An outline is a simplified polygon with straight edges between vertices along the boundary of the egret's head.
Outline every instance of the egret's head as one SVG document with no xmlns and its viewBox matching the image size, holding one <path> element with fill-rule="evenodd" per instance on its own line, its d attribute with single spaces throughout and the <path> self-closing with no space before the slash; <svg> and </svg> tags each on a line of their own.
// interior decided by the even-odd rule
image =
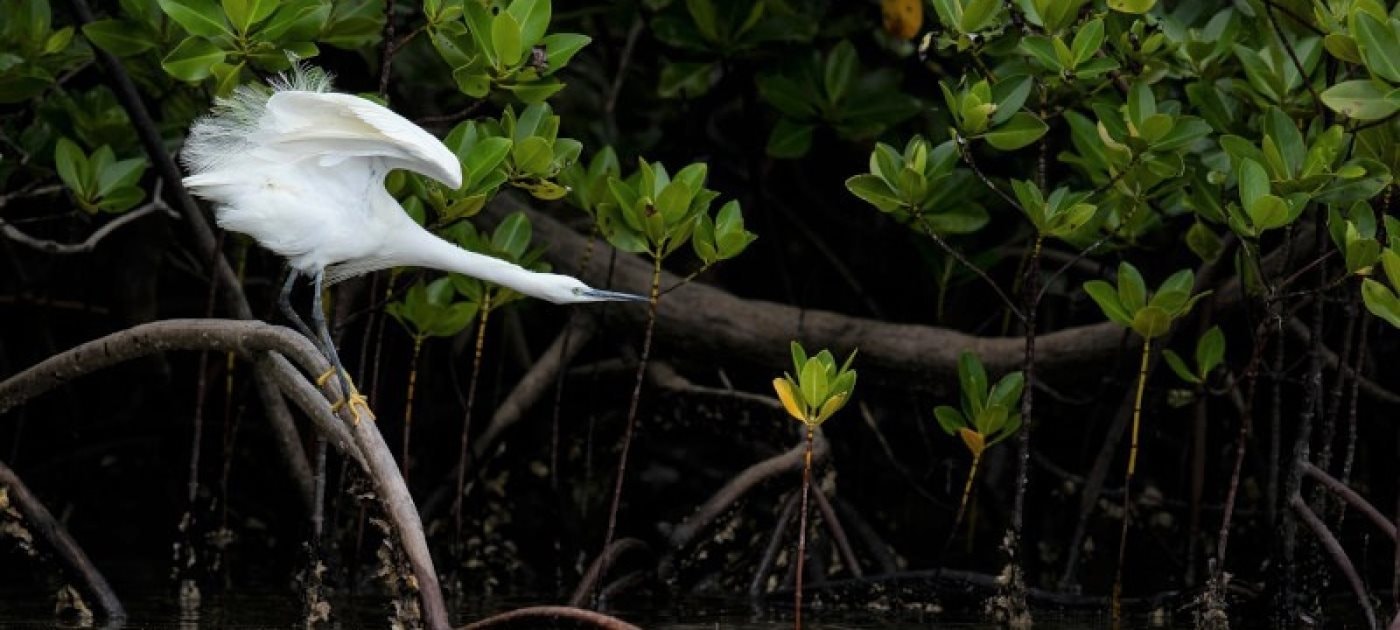
<svg viewBox="0 0 1400 630">
<path fill-rule="evenodd" d="M 647 301 L 646 297 L 632 294 L 594 289 L 573 277 L 557 274 L 538 274 L 537 297 L 558 304 L 610 301 Z"/>
</svg>

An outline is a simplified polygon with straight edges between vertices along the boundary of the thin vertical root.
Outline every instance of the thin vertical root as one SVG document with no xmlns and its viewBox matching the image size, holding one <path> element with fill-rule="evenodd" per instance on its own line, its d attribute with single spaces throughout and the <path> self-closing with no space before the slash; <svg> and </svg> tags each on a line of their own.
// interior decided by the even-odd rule
<svg viewBox="0 0 1400 630">
<path fill-rule="evenodd" d="M 491 310 L 491 292 L 487 290 L 484 295 L 477 326 L 472 370 L 467 393 L 457 469 L 457 477 L 452 511 L 454 523 L 453 549 L 460 554 L 463 525 L 462 516 L 465 488 L 470 426 L 483 356 L 485 336 Z"/>
<path fill-rule="evenodd" d="M 814 436 L 814 426 L 809 424 L 806 429 L 806 445 L 804 453 L 804 464 L 800 504 L 798 542 L 796 561 L 794 600 L 794 617 L 796 630 L 802 630 L 802 611 L 804 564 L 806 552 L 806 537 L 808 514 L 808 500 Z"/>
<path fill-rule="evenodd" d="M 425 338 L 421 335 L 415 335 L 408 379 L 404 416 L 401 465 L 401 474 L 406 483 L 409 477 L 410 447 L 411 428 L 418 367 L 421 350 Z"/>
<path fill-rule="evenodd" d="M 1151 339 L 1145 337 L 1142 350 L 1138 380 L 1134 401 L 1129 456 L 1126 470 L 1123 494 L 1123 509 L 1119 549 L 1111 601 L 1111 609 L 1114 628 L 1121 627 L 1122 621 L 1122 582 L 1126 551 L 1126 543 L 1131 517 L 1131 483 L 1135 473 L 1139 444 L 1142 402 L 1149 368 L 1149 358 L 1151 350 Z"/>
<path fill-rule="evenodd" d="M 617 520 L 624 483 L 627 463 L 638 410 L 642 387 L 650 355 L 657 312 L 660 298 L 661 258 L 657 255 L 653 260 L 653 270 L 649 300 L 649 308 L 642 349 L 638 363 L 622 441 L 622 447 L 619 459 L 603 548 L 605 551 L 614 541 Z M 600 578 L 607 576 L 607 564 L 605 561 L 600 570 Z"/>
</svg>

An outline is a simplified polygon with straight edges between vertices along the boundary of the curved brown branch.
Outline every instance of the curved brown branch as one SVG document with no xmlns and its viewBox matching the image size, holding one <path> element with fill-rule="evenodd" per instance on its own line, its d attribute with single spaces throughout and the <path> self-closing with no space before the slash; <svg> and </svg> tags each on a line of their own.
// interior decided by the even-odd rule
<svg viewBox="0 0 1400 630">
<path fill-rule="evenodd" d="M 521 627 L 538 627 L 541 621 L 569 621 L 580 625 L 611 630 L 640 630 L 638 627 L 616 618 L 592 611 L 573 607 L 559 606 L 536 606 L 506 612 L 463 626 L 460 630 L 478 630 L 513 625 Z"/>
<path fill-rule="evenodd" d="M 30 528 L 44 539 L 73 574 L 80 579 L 87 593 L 93 597 L 102 613 L 109 621 L 120 621 L 126 618 L 125 609 L 102 574 L 91 562 L 85 553 L 71 537 L 66 530 L 28 489 L 13 471 L 0 461 L 0 488 L 6 489 L 10 500 L 16 505 Z"/>
<path fill-rule="evenodd" d="M 1303 473 L 1317 481 L 1330 491 L 1361 512 L 1375 525 L 1393 541 L 1397 541 L 1397 532 L 1396 525 L 1382 514 L 1368 501 L 1349 487 L 1309 462 L 1302 462 Z"/>
<path fill-rule="evenodd" d="M 672 548 L 678 550 L 687 547 L 700 532 L 752 489 L 764 481 L 779 474 L 800 471 L 803 467 L 803 457 L 806 447 L 805 443 L 799 443 L 790 450 L 753 465 L 736 475 L 697 509 L 693 515 L 674 528 L 669 538 Z M 829 444 L 822 434 L 818 432 L 813 458 L 814 463 L 824 460 L 829 453 Z"/>
<path fill-rule="evenodd" d="M 204 350 L 235 353 L 251 359 L 271 351 L 284 355 L 305 374 L 322 374 L 330 368 L 327 360 L 306 337 L 290 329 L 252 320 L 169 320 L 139 325 L 72 348 L 0 382 L 0 413 L 85 374 L 132 359 L 170 350 Z M 369 421 L 354 423 L 343 405 L 338 418 L 351 426 L 350 431 L 364 459 L 367 470 L 416 577 L 428 627 L 437 630 L 449 628 L 447 612 L 418 512 L 376 423 Z M 325 400 L 339 396 L 338 384 L 329 379 L 320 390 Z M 326 436 L 336 441 L 338 431 Z M 290 388 L 294 395 L 300 387 Z"/>
<path fill-rule="evenodd" d="M 1340 543 L 1323 522 L 1306 504 L 1297 493 L 1289 499 L 1289 504 L 1318 539 L 1338 569 L 1345 577 L 1358 600 L 1358 604 L 1362 609 L 1368 622 L 1368 626 L 1373 629 L 1378 628 L 1377 620 L 1364 584 Z"/>
</svg>

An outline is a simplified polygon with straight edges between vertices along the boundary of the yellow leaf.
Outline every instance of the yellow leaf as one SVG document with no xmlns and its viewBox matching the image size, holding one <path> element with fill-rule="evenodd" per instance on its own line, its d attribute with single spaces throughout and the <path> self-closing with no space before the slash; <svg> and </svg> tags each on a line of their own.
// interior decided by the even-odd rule
<svg viewBox="0 0 1400 630">
<path fill-rule="evenodd" d="M 818 414 L 817 423 L 823 422 L 827 419 L 843 406 L 846 400 L 846 395 L 839 394 L 829 399 L 822 406 Z"/>
<path fill-rule="evenodd" d="M 980 433 L 964 427 L 959 429 L 959 434 L 962 439 L 972 454 L 974 458 L 980 457 L 985 448 L 985 439 Z"/>
<path fill-rule="evenodd" d="M 778 397 L 784 408 L 793 418 L 803 422 L 807 421 L 801 405 L 797 402 L 798 398 L 791 382 L 784 378 L 777 378 L 773 380 L 773 385 Z"/>
<path fill-rule="evenodd" d="M 923 17 L 922 0 L 882 0 L 881 7 L 884 29 L 893 36 L 903 40 L 912 40 L 918 33 L 922 25 Z"/>
</svg>

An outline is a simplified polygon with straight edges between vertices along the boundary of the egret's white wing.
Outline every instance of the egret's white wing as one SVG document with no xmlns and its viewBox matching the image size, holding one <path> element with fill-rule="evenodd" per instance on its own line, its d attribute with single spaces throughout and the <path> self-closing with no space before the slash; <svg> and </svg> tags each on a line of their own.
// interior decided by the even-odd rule
<svg viewBox="0 0 1400 630">
<path fill-rule="evenodd" d="M 337 160 L 354 157 L 381 157 L 392 167 L 407 169 L 435 179 L 454 188 L 461 186 L 461 168 L 457 157 L 435 137 L 387 108 L 354 95 L 325 92 L 299 91 L 281 91 L 271 94 L 266 105 L 267 119 L 263 131 L 268 134 L 265 142 L 282 150 L 316 156 L 328 166 Z"/>
</svg>

